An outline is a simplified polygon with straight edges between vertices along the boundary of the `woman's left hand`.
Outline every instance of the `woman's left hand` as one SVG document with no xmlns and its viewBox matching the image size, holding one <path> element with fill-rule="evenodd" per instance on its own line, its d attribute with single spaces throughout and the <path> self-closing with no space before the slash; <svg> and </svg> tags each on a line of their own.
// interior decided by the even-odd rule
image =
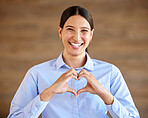
<svg viewBox="0 0 148 118">
<path fill-rule="evenodd" d="M 78 89 L 77 95 L 78 95 L 83 92 L 88 92 L 94 94 L 96 94 L 101 97 L 105 104 L 109 105 L 113 103 L 114 99 L 112 94 L 101 85 L 92 74 L 87 71 L 83 69 L 82 69 L 79 74 L 78 78 L 80 81 L 81 77 L 84 77 L 87 81 L 87 85 L 83 88 L 79 90 Z"/>
</svg>

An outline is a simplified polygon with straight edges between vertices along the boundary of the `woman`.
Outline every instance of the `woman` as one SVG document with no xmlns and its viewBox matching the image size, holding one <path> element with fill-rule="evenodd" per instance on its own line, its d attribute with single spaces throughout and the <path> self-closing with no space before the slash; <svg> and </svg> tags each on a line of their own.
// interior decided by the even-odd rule
<svg viewBox="0 0 148 118">
<path fill-rule="evenodd" d="M 36 118 L 42 113 L 42 118 L 85 118 L 107 118 L 107 111 L 114 117 L 126 118 L 131 117 L 138 118 L 139 116 L 138 112 L 133 102 L 132 98 L 125 82 L 118 68 L 111 64 L 102 61 L 91 59 L 87 53 L 86 50 L 92 38 L 94 30 L 93 21 L 91 16 L 86 9 L 78 6 L 73 6 L 66 9 L 63 13 L 61 17 L 60 25 L 58 29 L 60 39 L 61 39 L 64 46 L 64 50 L 62 54 L 56 59 L 37 65 L 31 68 L 27 73 L 24 79 L 14 97 L 11 104 L 10 113 L 8 117 L 12 117 Z"/>
</svg>

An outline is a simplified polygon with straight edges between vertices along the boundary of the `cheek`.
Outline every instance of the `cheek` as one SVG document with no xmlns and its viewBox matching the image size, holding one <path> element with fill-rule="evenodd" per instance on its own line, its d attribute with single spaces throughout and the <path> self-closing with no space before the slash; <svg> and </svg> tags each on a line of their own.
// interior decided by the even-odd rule
<svg viewBox="0 0 148 118">
<path fill-rule="evenodd" d="M 67 40 L 72 37 L 72 34 L 68 32 L 65 32 L 64 34 L 63 32 L 62 39 Z"/>
<path fill-rule="evenodd" d="M 91 35 L 84 35 L 83 38 L 87 44 L 88 43 L 89 43 L 91 37 L 89 36 Z"/>
<path fill-rule="evenodd" d="M 89 34 L 88 36 L 87 34 L 85 37 L 86 40 L 89 40 L 90 38 Z"/>
<path fill-rule="evenodd" d="M 84 37 L 87 39 L 90 39 L 91 37 L 91 32 L 86 32 L 88 33 L 84 33 L 83 36 Z"/>
</svg>

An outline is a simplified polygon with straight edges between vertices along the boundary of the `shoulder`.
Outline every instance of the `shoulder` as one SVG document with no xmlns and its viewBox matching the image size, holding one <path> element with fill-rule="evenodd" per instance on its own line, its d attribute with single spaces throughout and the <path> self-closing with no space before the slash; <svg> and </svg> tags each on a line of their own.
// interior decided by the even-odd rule
<svg viewBox="0 0 148 118">
<path fill-rule="evenodd" d="M 34 72 L 48 70 L 56 68 L 55 67 L 55 63 L 57 59 L 53 59 L 39 64 L 37 64 L 33 66 L 29 69 L 30 72 Z"/>
<path fill-rule="evenodd" d="M 94 68 L 96 72 L 97 70 L 97 72 L 102 74 L 103 73 L 105 75 L 109 75 L 109 76 L 111 83 L 114 82 L 124 82 L 124 79 L 121 72 L 118 67 L 113 64 L 112 64 L 108 62 L 98 60 L 94 59 L 93 60 L 93 61 L 95 65 Z"/>
<path fill-rule="evenodd" d="M 113 65 L 110 63 L 105 61 L 94 59 L 91 60 L 95 63 L 93 64 L 100 65 L 102 64 L 105 65 L 103 64 L 108 65 Z"/>
<path fill-rule="evenodd" d="M 118 68 L 118 67 L 111 63 L 105 61 L 94 59 L 92 59 L 92 60 L 94 64 L 94 69 L 98 69 L 99 68 L 105 70 L 107 70 L 113 73 L 117 72 L 121 72 L 120 71 Z"/>
<path fill-rule="evenodd" d="M 92 59 L 93 62 L 95 67 L 99 66 L 100 67 L 110 67 L 110 69 L 113 65 L 114 67 L 114 65 L 108 62 L 100 60 L 94 59 Z"/>
<path fill-rule="evenodd" d="M 46 67 L 50 67 L 54 66 L 55 62 L 57 59 L 53 59 L 48 61 L 35 65 L 35 66 L 39 68 Z"/>
</svg>

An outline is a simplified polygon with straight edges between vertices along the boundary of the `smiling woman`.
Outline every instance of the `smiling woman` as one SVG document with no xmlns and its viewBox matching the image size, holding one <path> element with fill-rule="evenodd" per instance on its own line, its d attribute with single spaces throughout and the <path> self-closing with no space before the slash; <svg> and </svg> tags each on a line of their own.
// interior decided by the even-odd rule
<svg viewBox="0 0 148 118">
<path fill-rule="evenodd" d="M 27 73 L 24 79 L 16 93 L 11 103 L 10 113 L 8 117 L 15 117 L 36 118 L 42 113 L 42 118 L 66 118 L 91 118 L 108 118 L 107 111 L 114 117 L 128 118 L 130 117 L 139 118 L 139 114 L 135 106 L 127 86 L 118 68 L 111 64 L 98 60 L 91 59 L 86 51 L 89 44 L 92 39 L 94 30 L 93 21 L 91 16 L 86 9 L 78 6 L 73 6 L 66 9 L 63 13 L 61 17 L 61 21 L 58 30 L 60 39 L 61 39 L 64 46 L 64 50 L 58 58 L 43 63 L 35 66 L 30 69 Z"/>
</svg>

